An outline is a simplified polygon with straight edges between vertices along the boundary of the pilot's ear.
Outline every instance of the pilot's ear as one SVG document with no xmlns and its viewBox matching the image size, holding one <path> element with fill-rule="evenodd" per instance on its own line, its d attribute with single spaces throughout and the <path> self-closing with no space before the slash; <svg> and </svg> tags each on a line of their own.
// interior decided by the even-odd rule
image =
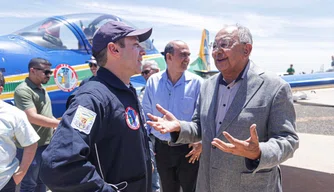
<svg viewBox="0 0 334 192">
<path fill-rule="evenodd" d="M 0 86 L 0 96 L 3 90 L 3 86 Z"/>
<path fill-rule="evenodd" d="M 119 52 L 117 47 L 116 44 L 115 44 L 111 42 L 111 43 L 108 44 L 108 51 L 112 54 L 118 54 Z"/>
</svg>

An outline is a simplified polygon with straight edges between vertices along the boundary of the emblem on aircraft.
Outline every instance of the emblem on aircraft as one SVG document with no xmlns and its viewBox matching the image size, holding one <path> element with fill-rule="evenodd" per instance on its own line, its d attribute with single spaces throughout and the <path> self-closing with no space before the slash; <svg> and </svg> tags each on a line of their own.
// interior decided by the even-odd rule
<svg viewBox="0 0 334 192">
<path fill-rule="evenodd" d="M 69 65 L 67 64 L 60 64 L 55 68 L 54 75 L 55 73 L 54 78 L 55 82 L 59 89 L 65 92 L 69 92 L 76 88 L 78 81 L 78 76 L 74 69 Z"/>
</svg>

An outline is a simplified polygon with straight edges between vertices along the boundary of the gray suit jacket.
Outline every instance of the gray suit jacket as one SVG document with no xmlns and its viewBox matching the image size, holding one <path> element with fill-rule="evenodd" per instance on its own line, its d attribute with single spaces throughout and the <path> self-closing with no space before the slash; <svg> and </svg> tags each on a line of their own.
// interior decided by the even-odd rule
<svg viewBox="0 0 334 192">
<path fill-rule="evenodd" d="M 298 137 L 295 131 L 295 122 L 296 118 L 290 85 L 274 74 L 270 74 L 261 70 L 251 62 L 251 65 L 233 101 L 217 134 L 216 135 L 215 119 L 217 111 L 217 97 L 219 88 L 218 79 L 220 73 L 208 79 L 202 86 L 196 110 L 194 114 L 192 122 L 185 122 L 181 121 L 181 130 L 179 134 L 173 133 L 171 138 L 178 143 L 192 143 L 202 139 L 203 149 L 201 157 L 196 192 L 277 192 L 282 191 L 280 170 L 278 165 L 289 158 L 293 156 L 294 151 L 298 148 L 299 142 Z M 257 126 L 257 131 L 260 143 L 261 155 L 259 164 L 251 165 L 252 161 L 246 158 L 226 153 L 217 148 L 213 148 L 211 144 L 212 140 L 216 137 L 226 142 L 228 142 L 221 133 L 225 131 L 229 132 L 232 136 L 238 139 L 245 140 L 250 137 L 250 127 L 254 122 Z"/>
</svg>

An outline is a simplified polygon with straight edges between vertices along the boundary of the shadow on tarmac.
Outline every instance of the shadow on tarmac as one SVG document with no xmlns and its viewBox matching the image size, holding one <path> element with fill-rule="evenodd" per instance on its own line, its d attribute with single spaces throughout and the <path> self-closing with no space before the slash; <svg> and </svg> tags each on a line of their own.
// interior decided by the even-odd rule
<svg viewBox="0 0 334 192">
<path fill-rule="evenodd" d="M 327 173 L 316 171 L 281 165 L 282 175 L 283 179 L 283 191 L 286 192 L 314 192 L 318 191 L 325 192 L 333 192 L 334 190 L 334 174 Z M 316 163 L 320 163 L 322 162 L 318 162 Z"/>
</svg>

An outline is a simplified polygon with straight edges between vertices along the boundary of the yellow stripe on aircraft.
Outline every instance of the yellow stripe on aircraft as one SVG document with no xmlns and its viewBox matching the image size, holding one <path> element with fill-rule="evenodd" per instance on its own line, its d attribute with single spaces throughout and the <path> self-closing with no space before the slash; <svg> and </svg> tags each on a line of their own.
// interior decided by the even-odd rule
<svg viewBox="0 0 334 192">
<path fill-rule="evenodd" d="M 5 78 L 6 82 L 8 82 L 23 81 L 28 75 L 28 73 L 24 73 L 22 74 L 7 76 Z M 75 71 L 77 71 L 85 70 L 89 69 L 89 67 L 86 63 L 84 64 L 75 65 L 71 66 Z M 146 59 L 151 59 L 161 57 L 163 56 L 160 54 L 152 54 L 150 55 L 144 55 L 143 58 Z"/>
<path fill-rule="evenodd" d="M 14 97 L 14 92 L 6 92 L 8 93 L 3 93 L 0 95 L 0 99 L 13 99 Z M 57 91 L 60 90 L 58 86 L 56 85 L 51 85 L 44 88 L 49 92 Z M 77 84 L 77 86 L 79 86 L 81 82 L 82 81 L 78 81 Z"/>
<path fill-rule="evenodd" d="M 5 79 L 6 82 L 8 82 L 23 81 L 28 75 L 28 73 L 25 73 L 21 74 L 9 76 L 6 76 Z M 78 65 L 70 66 L 76 71 L 86 70 L 89 69 L 88 65 L 86 64 L 79 64 L 81 65 Z"/>
<path fill-rule="evenodd" d="M 6 82 L 8 82 L 23 81 L 28 75 L 28 73 L 24 73 L 22 74 L 14 75 L 5 77 Z M 90 69 L 89 68 L 87 64 L 81 64 L 79 65 L 71 66 L 76 72 L 78 71 Z M 14 96 L 14 92 L 8 92 L 0 95 L 0 98 L 3 99 L 12 99 Z M 56 84 L 55 85 L 51 85 L 46 87 L 46 91 L 51 92 L 60 90 Z M 144 55 L 145 60 L 146 59 L 150 59 L 160 57 L 162 56 L 159 54 L 155 54 L 153 55 Z M 76 86 L 79 86 L 81 81 L 78 81 L 78 85 Z M 141 74 L 136 74 L 138 75 L 134 75 L 134 76 L 138 76 Z"/>
<path fill-rule="evenodd" d="M 12 99 L 14 96 L 14 92 L 8 92 L 10 93 L 5 93 L 0 95 L 0 98 L 3 99 Z M 58 91 L 60 90 L 57 85 L 51 85 L 43 88 L 47 89 L 46 90 L 46 91 L 51 92 Z M 77 86 L 79 86 L 79 85 L 81 81 L 79 82 L 78 80 Z"/>
</svg>

